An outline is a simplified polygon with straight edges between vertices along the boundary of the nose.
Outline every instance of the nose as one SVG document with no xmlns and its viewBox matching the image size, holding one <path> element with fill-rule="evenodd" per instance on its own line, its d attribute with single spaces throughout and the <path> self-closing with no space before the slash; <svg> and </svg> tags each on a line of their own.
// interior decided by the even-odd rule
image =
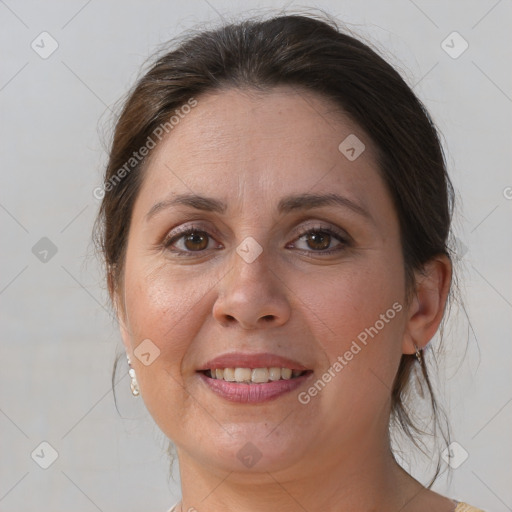
<svg viewBox="0 0 512 512">
<path fill-rule="evenodd" d="M 289 296 L 291 292 L 270 262 L 264 251 L 255 260 L 249 263 L 235 253 L 232 267 L 219 283 L 218 295 L 213 308 L 213 317 L 224 326 L 228 326 L 238 323 L 243 329 L 252 329 L 281 326 L 288 321 L 291 311 Z"/>
</svg>

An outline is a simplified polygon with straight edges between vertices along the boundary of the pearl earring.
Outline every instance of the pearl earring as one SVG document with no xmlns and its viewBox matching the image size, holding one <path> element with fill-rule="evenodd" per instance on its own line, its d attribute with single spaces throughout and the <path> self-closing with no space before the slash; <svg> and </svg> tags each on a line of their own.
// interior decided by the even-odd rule
<svg viewBox="0 0 512 512">
<path fill-rule="evenodd" d="M 140 392 L 139 386 L 136 377 L 135 371 L 131 366 L 131 362 L 129 356 L 127 356 L 128 365 L 130 366 L 129 373 L 128 371 L 131 380 L 130 384 L 131 390 L 133 396 L 139 396 Z"/>
</svg>

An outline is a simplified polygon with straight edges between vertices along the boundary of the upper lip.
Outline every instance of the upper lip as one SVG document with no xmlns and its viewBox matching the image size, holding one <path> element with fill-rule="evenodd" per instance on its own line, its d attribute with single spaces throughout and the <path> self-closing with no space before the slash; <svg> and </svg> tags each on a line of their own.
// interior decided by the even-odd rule
<svg viewBox="0 0 512 512">
<path fill-rule="evenodd" d="M 294 360 L 276 354 L 268 353 L 240 353 L 234 352 L 220 355 L 204 363 L 197 371 L 201 371 L 211 369 L 238 368 L 266 368 L 273 367 L 288 368 L 294 370 L 308 370 L 308 368 Z"/>
</svg>

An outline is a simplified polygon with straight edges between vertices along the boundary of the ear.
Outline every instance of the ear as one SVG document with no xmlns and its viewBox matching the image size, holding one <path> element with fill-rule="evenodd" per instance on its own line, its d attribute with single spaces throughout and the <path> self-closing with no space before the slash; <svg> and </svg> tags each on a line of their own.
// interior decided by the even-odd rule
<svg viewBox="0 0 512 512">
<path fill-rule="evenodd" d="M 126 324 L 126 321 L 124 315 L 118 315 L 118 320 L 120 328 L 120 331 L 123 343 L 126 353 L 130 358 L 133 362 L 133 349 L 131 343 L 131 336 L 130 331 Z"/>
<path fill-rule="evenodd" d="M 435 334 L 442 320 L 450 287 L 452 274 L 452 267 L 450 258 L 444 254 L 437 256 L 425 264 L 422 270 L 415 273 L 415 290 L 408 311 L 408 317 L 403 338 L 402 353 L 407 354 L 414 354 L 416 350 L 414 345 L 421 349 L 425 347 Z"/>
<path fill-rule="evenodd" d="M 131 343 L 131 332 L 128 326 L 125 305 L 123 297 L 119 296 L 119 291 L 113 294 L 113 303 L 120 330 L 121 335 L 124 347 L 127 355 L 133 360 L 133 351 Z"/>
</svg>

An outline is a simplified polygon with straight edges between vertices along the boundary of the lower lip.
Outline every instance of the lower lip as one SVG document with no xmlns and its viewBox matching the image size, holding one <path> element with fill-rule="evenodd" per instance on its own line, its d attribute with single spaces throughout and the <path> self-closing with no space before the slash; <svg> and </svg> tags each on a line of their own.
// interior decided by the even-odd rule
<svg viewBox="0 0 512 512">
<path fill-rule="evenodd" d="M 199 371 L 199 376 L 211 390 L 219 396 L 229 401 L 243 403 L 260 403 L 273 400 L 300 387 L 312 375 L 312 371 L 305 374 L 295 378 L 285 380 L 273 381 L 267 383 L 253 384 L 230 382 L 220 379 L 215 379 L 208 377 Z"/>
</svg>

